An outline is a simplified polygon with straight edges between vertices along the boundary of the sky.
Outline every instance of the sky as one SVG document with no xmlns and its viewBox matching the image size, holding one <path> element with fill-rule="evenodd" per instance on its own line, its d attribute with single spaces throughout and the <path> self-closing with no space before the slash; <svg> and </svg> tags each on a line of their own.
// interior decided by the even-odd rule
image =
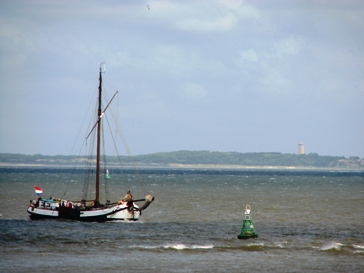
<svg viewBox="0 0 364 273">
<path fill-rule="evenodd" d="M 100 63 L 106 62 L 106 70 L 103 76 L 105 88 L 112 95 L 115 90 L 119 91 L 116 101 L 118 119 L 133 155 L 184 150 L 205 150 L 225 152 L 276 152 L 294 154 L 298 152 L 298 144 L 303 141 L 306 153 L 326 155 L 364 158 L 364 1 L 358 0 L 275 0 L 240 1 L 236 0 L 201 0 L 197 1 L 161 0 L 90 1 L 72 0 L 53 1 L 35 0 L 0 0 L 0 153 L 59 155 L 78 154 L 73 148 L 91 100 L 96 96 Z"/>
</svg>

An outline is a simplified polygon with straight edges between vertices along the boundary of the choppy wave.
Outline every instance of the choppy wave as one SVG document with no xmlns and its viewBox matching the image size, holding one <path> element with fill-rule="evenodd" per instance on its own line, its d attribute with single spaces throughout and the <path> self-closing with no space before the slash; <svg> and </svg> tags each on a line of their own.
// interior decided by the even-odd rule
<svg viewBox="0 0 364 273">
<path fill-rule="evenodd" d="M 359 245 L 353 244 L 352 246 L 354 249 L 353 253 L 358 254 L 364 254 L 364 245 Z"/>
<path fill-rule="evenodd" d="M 331 242 L 329 243 L 328 243 L 322 246 L 319 250 L 324 251 L 337 250 L 341 250 L 341 249 L 344 245 L 340 243 L 336 242 Z"/>
<path fill-rule="evenodd" d="M 195 245 L 177 244 L 166 244 L 168 245 L 164 245 L 163 248 L 168 249 L 184 250 L 187 249 L 212 249 L 214 246 L 212 244 L 206 245 Z"/>
<path fill-rule="evenodd" d="M 352 246 L 356 249 L 364 249 L 364 245 L 354 245 Z"/>
<path fill-rule="evenodd" d="M 336 242 L 333 241 L 325 244 L 319 248 L 317 249 L 320 251 L 331 252 L 335 253 L 364 254 L 364 245 L 354 244 L 347 244 Z"/>
<path fill-rule="evenodd" d="M 310 175 L 290 173 L 246 173 L 201 172 L 165 173 L 161 170 L 155 175 L 152 170 L 147 175 L 141 174 L 148 184 L 153 184 L 152 191 L 157 200 L 141 216 L 141 221 L 129 223 L 84 223 L 68 221 L 29 221 L 26 211 L 27 202 L 34 196 L 33 182 L 46 179 L 42 186 L 44 190 L 53 188 L 54 181 L 64 179 L 56 173 L 38 174 L 0 173 L 0 182 L 2 202 L 0 226 L 0 249 L 2 253 L 0 272 L 32 272 L 41 271 L 64 272 L 120 272 L 121 267 L 125 272 L 205 272 L 210 271 L 239 272 L 243 269 L 249 272 L 362 272 L 364 267 L 364 238 L 362 216 L 363 176 Z M 241 221 L 246 203 L 252 205 L 255 230 L 260 234 L 258 238 L 246 240 L 237 240 L 241 227 Z M 69 192 L 76 191 L 76 184 L 71 184 Z M 111 192 L 118 198 L 121 192 Z M 34 257 L 42 257 L 36 263 Z"/>
<path fill-rule="evenodd" d="M 205 245 L 193 245 L 178 243 L 173 243 L 169 244 L 165 244 L 159 245 L 152 246 L 154 245 L 133 245 L 128 248 L 135 249 L 165 249 L 184 250 L 194 250 L 213 249 L 214 247 L 215 246 L 211 244 Z"/>
</svg>

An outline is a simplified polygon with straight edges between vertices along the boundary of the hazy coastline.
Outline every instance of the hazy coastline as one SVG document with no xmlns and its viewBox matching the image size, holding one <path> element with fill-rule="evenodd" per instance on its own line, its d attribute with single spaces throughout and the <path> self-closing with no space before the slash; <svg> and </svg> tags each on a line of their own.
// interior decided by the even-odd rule
<svg viewBox="0 0 364 273">
<path fill-rule="evenodd" d="M 266 165 L 262 166 L 254 165 L 256 166 L 246 165 L 210 164 L 174 164 L 176 163 L 168 164 L 138 164 L 138 163 L 133 166 L 129 164 L 123 165 L 123 169 L 187 169 L 200 169 L 198 170 L 207 169 L 240 170 L 288 170 L 295 171 L 293 170 L 301 171 L 299 170 L 312 171 L 360 171 L 358 172 L 364 171 L 364 168 L 358 167 L 333 167 L 291 166 L 268 166 Z M 85 166 L 75 166 L 68 164 L 40 164 L 20 163 L 16 163 L 0 162 L 0 168 L 32 168 L 37 169 L 42 168 L 46 169 L 47 168 L 63 169 L 70 168 L 77 168 L 81 169 Z M 110 170 L 120 168 L 119 166 L 111 165 L 107 167 L 110 169 Z"/>
</svg>

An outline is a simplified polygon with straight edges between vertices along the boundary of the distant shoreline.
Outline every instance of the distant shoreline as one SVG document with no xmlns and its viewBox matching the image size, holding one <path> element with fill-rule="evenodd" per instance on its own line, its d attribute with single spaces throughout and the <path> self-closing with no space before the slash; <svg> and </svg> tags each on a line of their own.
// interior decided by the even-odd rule
<svg viewBox="0 0 364 273">
<path fill-rule="evenodd" d="M 135 164 L 137 169 L 199 169 L 197 170 L 207 169 L 242 170 L 303 170 L 310 171 L 308 170 L 317 171 L 364 171 L 364 168 L 356 167 L 357 168 L 349 167 L 324 167 L 302 166 L 261 166 L 239 165 L 210 164 L 178 164 L 174 163 L 168 164 L 139 164 Z M 21 163 L 16 163 L 0 162 L 0 168 L 60 168 L 58 169 L 77 168 L 81 169 L 85 166 L 80 166 L 76 167 L 70 164 L 43 164 Z M 126 169 L 131 169 L 136 168 L 130 164 L 126 164 L 122 167 Z M 107 167 L 110 169 L 120 168 L 119 166 L 111 165 Z"/>
<path fill-rule="evenodd" d="M 177 152 L 157 153 L 130 157 L 126 156 L 106 156 L 102 159 L 107 162 L 108 169 L 118 166 L 122 163 L 122 167 L 128 168 L 138 166 L 141 168 L 186 168 L 199 169 L 203 168 L 208 169 L 216 168 L 221 169 L 299 169 L 310 170 L 321 169 L 338 170 L 343 169 L 364 170 L 364 159 L 357 157 L 353 157 L 347 158 L 343 157 L 323 156 L 314 153 L 301 155 L 296 154 L 266 153 L 248 153 L 226 152 L 198 151 L 175 151 Z M 75 167 L 80 169 L 87 164 L 96 162 L 95 156 L 46 156 L 39 154 L 35 155 L 7 154 L 0 153 L 0 166 L 30 167 L 39 168 L 37 167 L 70 168 Z"/>
</svg>

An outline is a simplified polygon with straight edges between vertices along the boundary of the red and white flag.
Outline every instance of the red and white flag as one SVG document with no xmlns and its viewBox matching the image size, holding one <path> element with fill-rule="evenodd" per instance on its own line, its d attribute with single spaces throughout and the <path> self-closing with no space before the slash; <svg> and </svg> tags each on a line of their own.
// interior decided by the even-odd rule
<svg viewBox="0 0 364 273">
<path fill-rule="evenodd" d="M 35 192 L 37 196 L 40 196 L 43 192 L 41 188 L 37 186 L 34 186 Z"/>
</svg>

